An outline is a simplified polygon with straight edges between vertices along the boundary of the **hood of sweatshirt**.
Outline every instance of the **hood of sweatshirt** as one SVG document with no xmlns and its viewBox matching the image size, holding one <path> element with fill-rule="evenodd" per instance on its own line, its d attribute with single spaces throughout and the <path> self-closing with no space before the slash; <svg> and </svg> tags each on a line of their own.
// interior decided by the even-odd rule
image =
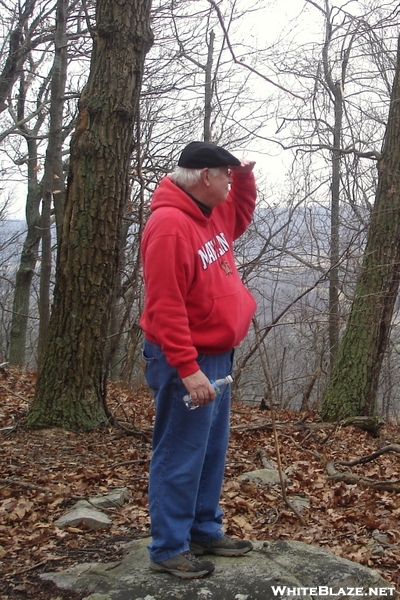
<svg viewBox="0 0 400 600">
<path fill-rule="evenodd" d="M 181 210 L 197 221 L 204 225 L 208 223 L 209 217 L 205 215 L 195 199 L 172 181 L 169 177 L 164 177 L 155 191 L 150 206 L 150 210 L 153 212 L 160 208 L 172 207 Z"/>
</svg>

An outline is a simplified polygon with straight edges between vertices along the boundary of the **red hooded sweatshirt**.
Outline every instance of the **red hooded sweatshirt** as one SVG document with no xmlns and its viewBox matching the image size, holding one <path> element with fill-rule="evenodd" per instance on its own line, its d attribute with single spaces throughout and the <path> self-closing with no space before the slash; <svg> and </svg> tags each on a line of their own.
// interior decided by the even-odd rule
<svg viewBox="0 0 400 600">
<path fill-rule="evenodd" d="M 206 216 L 190 196 L 165 176 L 154 193 L 151 205 L 152 213 L 146 225 L 142 240 L 142 255 L 145 284 L 145 307 L 140 323 L 148 340 L 161 346 L 169 364 L 177 369 L 181 379 L 200 370 L 196 359 L 199 353 L 216 354 L 228 351 L 240 343 L 247 333 L 256 305 L 254 298 L 243 284 L 236 268 L 233 252 L 233 241 L 241 235 L 250 223 L 255 206 L 256 190 L 253 173 L 241 174 L 233 172 L 231 188 L 225 202 L 213 208 L 210 215 Z"/>
</svg>

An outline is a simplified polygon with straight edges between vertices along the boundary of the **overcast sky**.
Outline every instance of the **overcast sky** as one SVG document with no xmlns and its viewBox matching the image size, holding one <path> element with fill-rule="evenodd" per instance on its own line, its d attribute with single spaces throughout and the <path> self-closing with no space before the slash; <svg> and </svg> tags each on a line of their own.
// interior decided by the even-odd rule
<svg viewBox="0 0 400 600">
<path fill-rule="evenodd" d="M 248 13 L 245 18 L 240 20 L 240 27 L 236 35 L 243 37 L 243 31 L 247 32 L 245 37 L 250 47 L 253 40 L 256 45 L 261 48 L 269 47 L 282 35 L 286 40 L 293 39 L 293 43 L 315 40 L 321 41 L 323 34 L 321 27 L 322 14 L 318 9 L 302 0 L 260 0 L 260 5 L 264 7 L 262 11 Z M 235 154 L 257 160 L 256 172 L 266 174 L 271 185 L 278 185 L 284 176 L 286 166 L 290 159 L 289 153 L 282 150 L 275 144 L 268 144 L 255 141 L 246 149 L 237 148 Z M 24 219 L 26 188 L 25 182 L 23 185 L 16 185 L 14 192 L 14 202 L 9 214 L 11 218 Z M 360 3 L 356 0 L 335 0 L 335 6 L 346 6 L 346 10 L 355 13 Z M 273 93 L 273 86 L 259 79 L 256 84 L 266 90 L 266 95 Z M 276 122 L 271 122 L 271 136 L 276 128 Z M 264 71 L 266 76 L 270 75 L 267 64 Z M 265 130 L 268 134 L 268 122 Z M 316 0 L 323 5 L 322 0 Z"/>
</svg>

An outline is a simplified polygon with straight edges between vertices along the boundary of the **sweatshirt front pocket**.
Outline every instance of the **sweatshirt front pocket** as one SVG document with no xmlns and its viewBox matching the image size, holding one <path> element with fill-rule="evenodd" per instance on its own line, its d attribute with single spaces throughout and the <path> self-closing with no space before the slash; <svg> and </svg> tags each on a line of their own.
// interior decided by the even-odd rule
<svg viewBox="0 0 400 600">
<path fill-rule="evenodd" d="M 248 290 L 243 286 L 237 293 L 227 296 L 214 298 L 211 311 L 205 319 L 198 323 L 190 327 L 191 332 L 194 345 L 197 349 L 201 349 L 205 352 L 215 353 L 225 351 L 233 348 L 240 343 L 247 333 L 251 320 L 255 310 L 255 300 Z"/>
</svg>

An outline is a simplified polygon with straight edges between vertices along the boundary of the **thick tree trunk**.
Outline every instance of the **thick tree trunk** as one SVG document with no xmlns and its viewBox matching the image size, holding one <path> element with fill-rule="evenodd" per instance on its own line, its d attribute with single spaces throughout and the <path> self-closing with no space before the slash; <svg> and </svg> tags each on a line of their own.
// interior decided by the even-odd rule
<svg viewBox="0 0 400 600">
<path fill-rule="evenodd" d="M 128 175 L 134 122 L 138 112 L 138 104 L 145 54 L 153 40 L 149 24 L 150 0 L 97 0 L 97 27 L 93 34 L 94 41 L 89 79 L 81 98 L 78 124 L 71 143 L 71 157 L 62 234 L 58 255 L 54 301 L 47 342 L 33 403 L 26 422 L 29 427 L 57 426 L 77 430 L 89 430 L 106 422 L 104 356 L 111 305 L 119 258 L 119 244 L 123 211 L 128 195 Z"/>
<path fill-rule="evenodd" d="M 380 372 L 389 337 L 392 316 L 400 282 L 400 82 L 399 78 L 400 66 L 400 45 L 398 49 L 396 71 L 382 156 L 378 164 L 378 183 L 375 205 L 373 210 L 360 278 L 357 284 L 352 309 L 347 327 L 341 343 L 330 382 L 323 403 L 323 414 L 325 419 L 334 420 L 357 415 L 373 416 L 376 410 L 376 397 Z"/>
</svg>

